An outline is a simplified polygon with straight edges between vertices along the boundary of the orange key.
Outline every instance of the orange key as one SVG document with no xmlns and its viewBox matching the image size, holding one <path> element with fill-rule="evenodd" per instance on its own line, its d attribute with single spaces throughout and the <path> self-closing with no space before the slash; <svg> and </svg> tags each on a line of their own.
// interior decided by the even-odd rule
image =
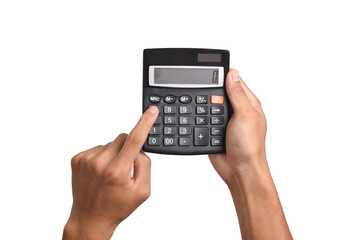
<svg viewBox="0 0 360 240">
<path fill-rule="evenodd" d="M 216 95 L 212 95 L 211 98 L 211 103 L 214 104 L 223 104 L 224 102 L 224 97 L 222 96 Z"/>
</svg>

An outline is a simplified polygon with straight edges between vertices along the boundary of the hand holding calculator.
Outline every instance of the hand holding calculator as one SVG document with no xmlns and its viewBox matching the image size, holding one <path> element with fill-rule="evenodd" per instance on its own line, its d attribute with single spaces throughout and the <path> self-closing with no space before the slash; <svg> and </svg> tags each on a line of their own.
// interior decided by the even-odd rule
<svg viewBox="0 0 360 240">
<path fill-rule="evenodd" d="M 208 154 L 225 152 L 225 132 L 229 117 L 228 108 L 229 104 L 225 89 L 225 77 L 229 69 L 229 52 L 225 50 L 203 49 L 144 49 L 143 78 L 143 111 L 152 106 L 157 106 L 159 110 L 159 116 L 149 133 L 148 138 L 143 147 L 143 151 L 158 153 L 183 155 L 188 154 Z"/>
</svg>

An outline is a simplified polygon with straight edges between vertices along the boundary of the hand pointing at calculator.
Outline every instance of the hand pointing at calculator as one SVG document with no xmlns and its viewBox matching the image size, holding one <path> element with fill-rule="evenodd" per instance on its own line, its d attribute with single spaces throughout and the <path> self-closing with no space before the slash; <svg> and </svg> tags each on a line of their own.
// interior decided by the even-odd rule
<svg viewBox="0 0 360 240">
<path fill-rule="evenodd" d="M 121 134 L 113 141 L 105 145 L 100 145 L 75 155 L 71 161 L 72 171 L 73 203 L 69 219 L 64 229 L 63 239 L 110 239 L 117 226 L 125 219 L 150 196 L 150 159 L 141 149 L 147 139 L 149 131 L 155 122 L 159 113 L 158 107 L 150 107 L 142 116 L 137 124 L 129 134 Z M 217 172 L 230 189 L 236 209 L 243 239 L 292 239 L 267 163 L 265 148 L 266 124 L 266 119 L 259 101 L 242 80 L 235 69 L 229 71 L 226 78 L 226 89 L 233 111 L 226 130 L 226 153 L 218 153 L 209 155 L 210 160 Z M 132 165 L 135 173 L 131 177 Z"/>
</svg>

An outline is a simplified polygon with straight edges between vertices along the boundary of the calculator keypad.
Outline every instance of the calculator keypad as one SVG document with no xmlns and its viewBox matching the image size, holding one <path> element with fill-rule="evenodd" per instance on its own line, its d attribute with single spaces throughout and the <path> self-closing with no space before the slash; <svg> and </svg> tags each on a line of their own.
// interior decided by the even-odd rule
<svg viewBox="0 0 360 240">
<path fill-rule="evenodd" d="M 159 108 L 160 113 L 149 133 L 148 141 L 147 142 L 149 146 L 176 146 L 180 147 L 199 146 L 225 146 L 224 138 L 225 130 L 224 113 L 227 113 L 224 108 L 224 97 L 220 95 L 183 95 L 179 96 L 169 95 L 151 95 L 149 98 L 149 107 L 154 105 Z"/>
</svg>

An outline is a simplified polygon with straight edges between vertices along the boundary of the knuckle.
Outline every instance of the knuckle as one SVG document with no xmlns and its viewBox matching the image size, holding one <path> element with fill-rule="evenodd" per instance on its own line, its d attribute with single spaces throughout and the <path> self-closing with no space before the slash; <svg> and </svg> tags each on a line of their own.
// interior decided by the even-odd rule
<svg viewBox="0 0 360 240">
<path fill-rule="evenodd" d="M 151 193 L 151 189 L 146 187 L 141 187 L 138 191 L 138 197 L 143 201 L 147 200 L 150 197 Z"/>
<path fill-rule="evenodd" d="M 98 174 L 102 172 L 102 165 L 99 161 L 93 160 L 88 163 L 88 168 L 89 168 L 91 172 Z"/>
<path fill-rule="evenodd" d="M 81 159 L 81 155 L 79 154 L 77 154 L 71 158 L 71 167 L 73 168 L 77 167 Z"/>
<path fill-rule="evenodd" d="M 120 136 L 120 138 L 125 139 L 128 137 L 128 134 L 124 133 L 122 133 L 118 136 Z"/>
<path fill-rule="evenodd" d="M 119 183 L 121 179 L 119 176 L 120 176 L 117 171 L 113 168 L 109 167 L 110 168 L 106 168 L 106 170 L 104 170 L 102 175 L 105 182 L 112 183 Z"/>
</svg>

